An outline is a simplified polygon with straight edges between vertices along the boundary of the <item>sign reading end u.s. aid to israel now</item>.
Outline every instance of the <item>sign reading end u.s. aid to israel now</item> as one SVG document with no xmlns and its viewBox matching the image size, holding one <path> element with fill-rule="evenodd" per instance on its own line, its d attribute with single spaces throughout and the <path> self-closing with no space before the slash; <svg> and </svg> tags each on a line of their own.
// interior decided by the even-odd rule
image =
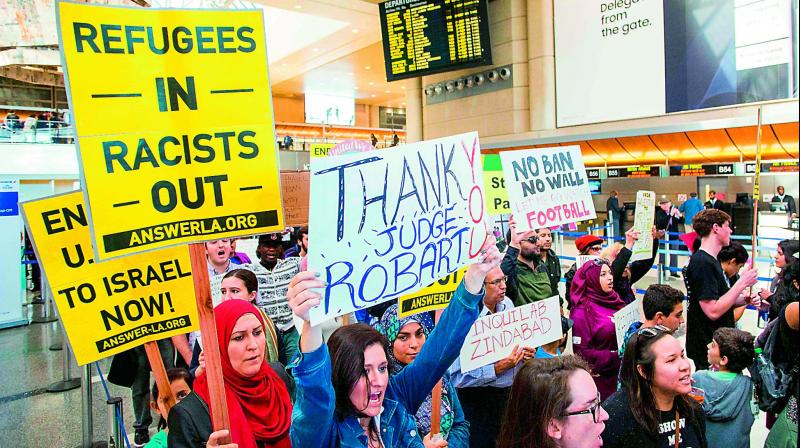
<svg viewBox="0 0 800 448">
<path fill-rule="evenodd" d="M 309 218 L 309 269 L 319 272 L 327 285 L 322 294 L 322 304 L 310 311 L 312 324 L 412 293 L 456 271 L 479 257 L 483 243 L 491 232 L 487 227 L 480 150 L 477 133 L 473 132 L 384 150 L 311 159 L 311 194 Z"/>
<path fill-rule="evenodd" d="M 261 10 L 193 10 L 109 7 L 63 2 L 57 4 L 59 30 L 71 108 L 75 121 L 83 185 L 97 258 L 105 259 L 183 243 L 262 233 L 283 228 L 275 134 L 267 62 L 263 14 Z"/>
<path fill-rule="evenodd" d="M 88 218 L 82 192 L 74 192 L 23 203 L 22 207 L 28 232 L 32 237 L 38 260 L 44 271 L 68 339 L 80 366 L 149 342 L 193 331 L 199 329 L 198 316 L 188 248 L 186 246 L 162 249 L 97 263 L 92 254 L 92 243 L 88 226 Z"/>
</svg>

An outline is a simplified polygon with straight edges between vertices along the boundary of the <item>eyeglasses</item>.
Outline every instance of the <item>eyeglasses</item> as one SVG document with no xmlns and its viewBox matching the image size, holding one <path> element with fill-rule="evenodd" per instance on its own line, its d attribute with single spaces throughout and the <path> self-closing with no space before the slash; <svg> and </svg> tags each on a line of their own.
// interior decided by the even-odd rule
<svg viewBox="0 0 800 448">
<path fill-rule="evenodd" d="M 598 391 L 597 397 L 597 401 L 589 408 L 585 410 L 576 411 L 564 413 L 561 417 L 567 417 L 577 415 L 591 414 L 594 423 L 598 423 L 598 411 L 601 405 L 601 396 Z"/>
<path fill-rule="evenodd" d="M 592 246 L 587 249 L 588 252 L 599 252 L 602 250 L 602 246 L 598 245 L 596 246 Z"/>
<path fill-rule="evenodd" d="M 637 331 L 637 335 L 642 336 L 649 338 L 655 337 L 659 334 L 664 333 L 672 333 L 670 329 L 662 325 L 657 325 L 653 327 L 646 327 L 642 328 Z"/>
<path fill-rule="evenodd" d="M 502 278 L 499 278 L 495 280 L 487 282 L 485 282 L 483 283 L 489 285 L 498 286 L 501 282 L 503 283 L 507 283 L 507 276 L 503 276 Z"/>
<path fill-rule="evenodd" d="M 536 244 L 538 240 L 538 237 L 536 236 L 531 236 L 528 238 L 521 241 L 524 241 L 532 244 Z"/>
</svg>

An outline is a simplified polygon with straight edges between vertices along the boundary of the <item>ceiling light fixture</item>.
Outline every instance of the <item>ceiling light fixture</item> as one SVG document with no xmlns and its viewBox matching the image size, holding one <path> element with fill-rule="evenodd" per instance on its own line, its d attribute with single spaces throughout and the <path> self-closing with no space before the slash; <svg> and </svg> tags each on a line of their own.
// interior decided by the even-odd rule
<svg viewBox="0 0 800 448">
<path fill-rule="evenodd" d="M 371 70 L 371 67 L 369 66 L 365 66 L 364 69 L 367 70 Z"/>
</svg>

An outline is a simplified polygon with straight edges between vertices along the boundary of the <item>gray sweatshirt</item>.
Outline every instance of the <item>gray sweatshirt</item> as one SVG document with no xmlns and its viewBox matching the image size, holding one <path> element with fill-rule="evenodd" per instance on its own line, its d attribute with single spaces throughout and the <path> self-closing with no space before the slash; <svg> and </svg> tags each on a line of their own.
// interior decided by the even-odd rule
<svg viewBox="0 0 800 448">
<path fill-rule="evenodd" d="M 705 390 L 705 400 L 702 406 L 706 421 L 706 433 L 709 447 L 742 448 L 750 448 L 750 431 L 754 421 L 751 405 L 753 388 L 751 379 L 741 374 L 736 374 L 731 378 L 731 374 L 702 370 L 694 373 L 695 387 Z"/>
</svg>

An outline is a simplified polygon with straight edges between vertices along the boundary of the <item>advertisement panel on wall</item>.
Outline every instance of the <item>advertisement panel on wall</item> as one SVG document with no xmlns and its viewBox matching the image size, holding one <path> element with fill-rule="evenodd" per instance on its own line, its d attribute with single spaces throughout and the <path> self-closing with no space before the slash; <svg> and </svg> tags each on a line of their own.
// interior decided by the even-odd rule
<svg viewBox="0 0 800 448">
<path fill-rule="evenodd" d="M 561 0 L 554 3 L 557 102 L 557 123 L 559 127 L 661 115 L 669 113 L 796 97 L 797 35 L 793 31 L 792 17 L 796 15 L 797 3 L 790 0 L 688 0 L 684 1 L 654 0 Z M 574 33 L 575 29 L 587 30 L 583 33 Z"/>
</svg>

